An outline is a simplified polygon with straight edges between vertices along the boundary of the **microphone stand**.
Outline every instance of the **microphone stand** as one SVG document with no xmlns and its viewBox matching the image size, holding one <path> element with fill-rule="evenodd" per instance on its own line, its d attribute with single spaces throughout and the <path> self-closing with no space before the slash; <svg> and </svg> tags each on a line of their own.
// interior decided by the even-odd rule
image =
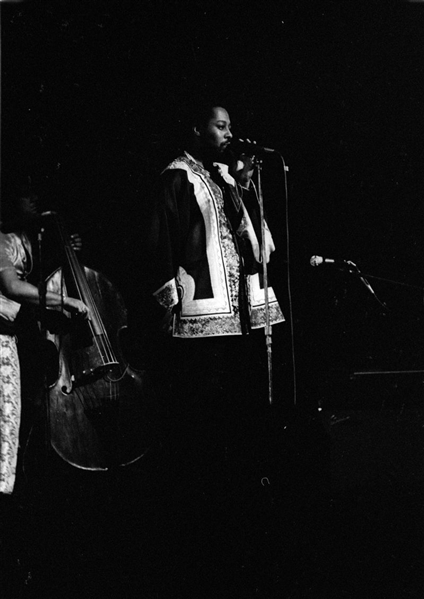
<svg viewBox="0 0 424 599">
<path fill-rule="evenodd" d="M 39 298 L 40 332 L 45 342 L 47 331 L 47 306 L 46 302 L 47 284 L 45 278 L 44 269 L 43 242 L 44 226 L 41 225 L 37 238 L 38 244 L 39 268 L 39 282 L 38 284 Z M 44 371 L 43 375 L 44 381 L 44 396 L 46 413 L 45 414 L 46 419 L 45 440 L 45 448 L 47 453 L 49 451 L 50 441 L 50 406 L 48 394 L 47 367 L 46 361 L 47 359 L 47 353 L 44 357 L 44 362 L 43 367 Z"/>
<path fill-rule="evenodd" d="M 39 284 L 38 282 L 39 302 L 40 324 L 42 334 L 45 333 L 46 329 L 46 283 L 44 279 L 43 266 L 42 244 L 43 240 L 44 227 L 41 226 L 37 236 L 38 246 L 39 268 Z"/>
<path fill-rule="evenodd" d="M 371 278 L 377 280 L 382 281 L 396 285 L 424 291 L 424 287 L 396 281 L 390 279 L 362 273 L 355 263 L 348 261 L 345 263 L 349 265 L 348 272 L 352 274 L 357 275 L 378 302 L 384 309 L 388 309 L 388 306 L 378 298 L 367 278 Z M 357 371 L 352 373 L 351 378 L 358 376 L 369 375 L 401 374 L 423 374 L 424 370 L 412 369 L 414 370 L 381 370 Z"/>
<path fill-rule="evenodd" d="M 265 227 L 264 208 L 262 187 L 261 178 L 261 172 L 262 164 L 261 160 L 257 160 L 257 180 L 258 198 L 260 210 L 261 237 L 262 241 L 261 246 L 261 250 L 263 273 L 263 280 L 265 307 L 265 326 L 264 330 L 267 354 L 268 380 L 268 398 L 271 406 L 273 402 L 273 387 L 272 364 L 272 327 L 270 323 L 269 298 L 268 285 L 267 260 L 265 242 Z"/>
<path fill-rule="evenodd" d="M 367 277 L 372 279 L 389 283 L 399 286 L 405 287 L 422 291 L 424 291 L 424 287 L 422 286 L 414 285 L 407 283 L 386 278 L 373 275 L 366 273 L 367 274 L 361 273 L 363 277 Z"/>
<path fill-rule="evenodd" d="M 386 310 L 388 309 L 387 305 L 379 299 L 371 285 L 365 276 L 360 270 L 356 264 L 351 261 L 347 261 L 348 266 L 354 269 L 349 268 L 349 272 L 358 276 L 361 281 L 374 297 L 381 306 Z"/>
<path fill-rule="evenodd" d="M 367 278 L 369 278 L 393 284 L 399 286 L 401 286 L 422 291 L 424 291 L 424 287 L 401 282 L 369 274 L 362 273 L 356 264 L 350 261 L 346 261 L 346 264 L 349 266 L 348 271 L 351 274 L 358 276 L 359 278 L 383 308 L 388 309 L 388 306 L 378 298 L 375 292 Z"/>
</svg>

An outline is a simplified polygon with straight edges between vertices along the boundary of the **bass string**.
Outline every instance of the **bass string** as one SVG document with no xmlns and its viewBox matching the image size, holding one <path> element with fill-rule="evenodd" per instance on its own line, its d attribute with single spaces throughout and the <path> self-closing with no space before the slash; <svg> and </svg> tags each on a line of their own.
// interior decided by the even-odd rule
<svg viewBox="0 0 424 599">
<path fill-rule="evenodd" d="M 69 248 L 65 246 L 68 255 L 70 268 L 79 296 L 90 308 L 92 316 L 88 323 L 92 332 L 94 342 L 102 358 L 109 362 L 117 362 L 100 314 L 88 283 L 86 277 L 82 276 L 80 264 L 76 260 L 73 250 L 68 252 Z"/>
</svg>

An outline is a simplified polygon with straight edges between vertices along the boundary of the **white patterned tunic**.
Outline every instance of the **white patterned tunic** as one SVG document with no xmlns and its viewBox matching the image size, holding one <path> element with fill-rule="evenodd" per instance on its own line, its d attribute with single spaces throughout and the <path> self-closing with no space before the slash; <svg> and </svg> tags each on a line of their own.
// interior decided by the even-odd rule
<svg viewBox="0 0 424 599">
<path fill-rule="evenodd" d="M 265 326 L 264 291 L 260 284 L 260 273 L 243 274 L 243 258 L 240 254 L 237 240 L 243 237 L 239 227 L 245 227 L 245 219 L 238 223 L 236 231 L 228 217 L 222 189 L 208 171 L 199 165 L 187 153 L 171 163 L 162 175 L 162 194 L 158 199 L 155 238 L 155 263 L 157 275 L 155 297 L 165 309 L 170 310 L 178 306 L 173 319 L 173 337 L 191 338 L 234 335 L 240 335 L 247 331 L 242 320 L 248 320 L 247 328 L 259 328 Z M 269 288 L 270 323 L 275 324 L 284 320 L 282 313 L 272 288 Z M 244 294 L 246 306 L 244 311 L 241 299 Z M 243 206 L 245 217 L 250 218 Z M 267 235 L 271 236 L 267 228 Z"/>
</svg>

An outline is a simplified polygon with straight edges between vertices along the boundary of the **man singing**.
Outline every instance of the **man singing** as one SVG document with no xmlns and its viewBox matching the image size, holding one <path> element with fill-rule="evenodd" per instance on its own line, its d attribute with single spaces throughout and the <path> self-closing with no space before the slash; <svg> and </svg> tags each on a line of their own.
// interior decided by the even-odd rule
<svg viewBox="0 0 424 599">
<path fill-rule="evenodd" d="M 179 417 L 178 438 L 186 443 L 184 462 L 196 462 L 198 476 L 204 477 L 223 452 L 227 461 L 232 446 L 247 456 L 246 443 L 255 419 L 256 410 L 267 403 L 266 351 L 263 330 L 265 323 L 265 301 L 262 283 L 262 254 L 268 261 L 275 248 L 271 233 L 265 223 L 265 240 L 261 239 L 259 205 L 252 177 L 254 170 L 254 157 L 233 152 L 230 116 L 224 107 L 212 104 L 200 109 L 192 119 L 186 151 L 167 166 L 160 176 L 160 188 L 155 198 L 150 238 L 153 296 L 163 309 L 162 332 L 168 335 L 168 340 L 159 356 L 161 379 L 165 384 L 170 406 Z M 268 290 L 270 325 L 282 322 L 284 318 L 271 286 Z"/>
</svg>

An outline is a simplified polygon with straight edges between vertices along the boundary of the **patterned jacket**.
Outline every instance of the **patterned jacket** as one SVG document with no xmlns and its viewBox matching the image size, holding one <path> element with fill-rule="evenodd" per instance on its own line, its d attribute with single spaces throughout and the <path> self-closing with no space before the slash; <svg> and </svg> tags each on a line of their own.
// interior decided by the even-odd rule
<svg viewBox="0 0 424 599">
<path fill-rule="evenodd" d="M 235 218 L 234 206 L 229 206 L 228 185 L 235 187 L 235 183 L 223 165 L 216 165 L 219 173 L 212 177 L 210 172 L 199 165 L 187 153 L 172 162 L 161 175 L 162 187 L 157 199 L 151 239 L 153 253 L 155 286 L 154 297 L 167 310 L 173 311 L 173 337 L 203 337 L 223 335 L 238 335 L 248 332 L 249 328 L 259 328 L 265 325 L 265 298 L 258 269 L 247 269 L 244 248 L 248 244 L 257 264 L 260 260 L 260 232 L 253 227 L 254 208 L 243 200 Z M 282 322 L 284 318 L 272 288 L 268 287 L 268 299 L 271 325 Z M 266 226 L 266 246 L 274 250 L 271 234 Z M 258 204 L 255 196 L 256 210 Z"/>
</svg>

